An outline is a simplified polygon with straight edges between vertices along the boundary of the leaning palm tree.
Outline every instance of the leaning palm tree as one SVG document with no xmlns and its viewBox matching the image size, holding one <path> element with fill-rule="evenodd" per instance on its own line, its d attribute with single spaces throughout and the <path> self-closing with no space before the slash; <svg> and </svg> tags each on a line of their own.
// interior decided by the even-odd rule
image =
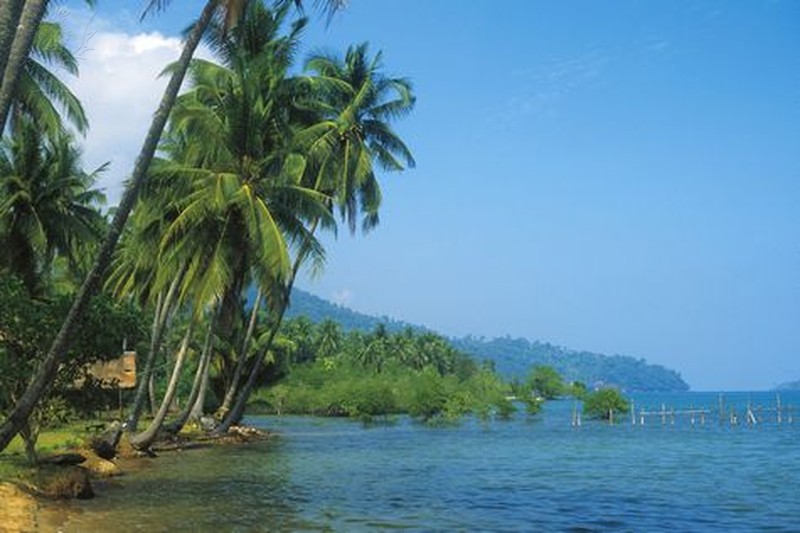
<svg viewBox="0 0 800 533">
<path fill-rule="evenodd" d="M 136 393 L 126 423 L 126 429 L 133 434 L 137 431 L 139 422 L 152 381 L 155 364 L 170 323 L 179 306 L 179 288 L 182 284 L 186 269 L 185 265 L 178 266 L 167 286 L 158 286 L 156 277 L 159 266 L 159 246 L 161 237 L 176 214 L 168 209 L 167 201 L 156 181 L 145 192 L 145 197 L 139 201 L 115 254 L 106 282 L 106 288 L 118 297 L 135 299 L 142 306 L 153 309 L 153 320 L 149 346 L 143 369 L 140 373 Z M 151 406 L 156 403 L 151 393 Z M 176 193 L 173 186 L 169 192 Z"/>
<path fill-rule="evenodd" d="M 18 28 L 20 19 L 25 2 L 24 0 L 9 0 L 0 5 L 0 85 L 1 87 L 3 78 L 14 38 Z"/>
<path fill-rule="evenodd" d="M 380 53 L 370 60 L 367 44 L 348 48 L 344 60 L 324 55 L 311 56 L 306 67 L 313 75 L 305 80 L 312 88 L 313 99 L 304 103 L 317 120 L 295 136 L 296 146 L 305 156 L 303 184 L 323 194 L 339 207 L 340 215 L 346 220 L 351 231 L 355 231 L 357 218 L 362 215 L 362 228 L 367 231 L 377 225 L 381 196 L 376 174 L 376 166 L 388 171 L 399 171 L 415 165 L 414 158 L 406 145 L 391 128 L 390 122 L 411 112 L 415 103 L 410 82 L 406 79 L 384 76 Z M 234 383 L 238 390 L 236 402 L 229 411 L 223 408 L 224 419 L 216 431 L 222 432 L 241 420 L 247 400 L 253 389 L 265 358 L 256 357 L 243 384 Z M 281 325 L 295 278 L 301 266 L 309 257 L 311 239 L 298 247 L 290 277 L 283 290 L 277 311 L 273 313 L 271 330 L 265 343 L 264 354 L 268 351 Z M 311 223 L 311 238 L 318 225 L 317 221 Z"/>
<path fill-rule="evenodd" d="M 97 290 L 103 273 L 110 263 L 114 249 L 147 174 L 159 140 L 193 54 L 214 14 L 221 5 L 217 0 L 209 0 L 205 5 L 199 19 L 195 23 L 185 42 L 178 64 L 171 77 L 147 134 L 124 193 L 115 213 L 104 241 L 98 252 L 94 263 L 77 293 L 67 317 L 58 332 L 45 358 L 25 391 L 0 427 L 0 450 L 3 450 L 24 425 L 39 400 L 51 386 L 57 374 L 59 366 L 69 346 L 69 341 L 91 298 Z M 3 88 L 0 92 L 0 125 L 5 123 L 8 109 L 6 83 L 16 85 L 16 79 L 5 76 L 3 80 Z M 17 63 L 17 54 L 22 53 L 26 58 L 30 45 L 19 52 L 15 42 L 15 57 L 10 56 L 6 71 Z M 154 2 L 149 6 L 150 10 L 160 7 L 165 2 Z M 37 27 L 41 19 L 41 15 L 34 21 Z M 29 13 L 32 18 L 37 13 Z M 23 17 L 29 14 L 27 9 Z"/>
<path fill-rule="evenodd" d="M 19 78 L 30 55 L 31 48 L 39 27 L 47 10 L 48 0 L 25 0 L 24 5 L 20 6 L 20 0 L 10 0 L 0 7 L 5 22 L 3 40 L 8 42 L 10 30 L 15 19 L 18 21 L 10 45 L 6 48 L 0 49 L 0 63 L 5 67 L 0 73 L 3 77 L 0 81 L 0 135 L 4 131 L 13 99 L 16 92 Z"/>
<path fill-rule="evenodd" d="M 20 91 L 20 85 L 30 59 L 37 46 L 36 42 L 40 38 L 44 19 L 50 4 L 49 0 L 6 0 L 0 7 L 0 135 L 4 130 L 13 102 L 18 98 Z M 86 0 L 87 5 L 93 6 L 93 0 Z"/>
<path fill-rule="evenodd" d="M 304 18 L 293 24 L 288 35 L 280 38 L 279 34 L 288 6 L 270 12 L 261 2 L 251 2 L 238 27 L 224 34 L 218 26 L 212 42 L 224 62 L 220 65 L 196 59 L 190 68 L 192 87 L 176 104 L 163 148 L 169 159 L 159 161 L 156 173 L 172 184 L 191 184 L 187 194 L 174 195 L 170 208 L 179 212 L 162 237 L 159 270 L 169 274 L 176 269 L 164 265 L 189 262 L 181 293 L 195 292 L 197 308 L 219 301 L 219 317 L 209 323 L 212 328 L 220 322 L 218 334 L 226 341 L 230 340 L 232 320 L 237 316 L 243 290 L 251 278 L 261 289 L 283 284 L 289 273 L 289 249 L 292 239 L 313 240 L 305 228 L 305 219 L 329 217 L 324 196 L 299 186 L 298 167 L 287 153 L 291 136 L 291 110 L 292 84 L 286 75 Z M 130 440 L 135 447 L 147 447 L 153 440 L 136 436 Z M 204 376 L 198 371 L 190 400 L 194 400 Z M 209 351 L 204 349 L 199 366 L 205 373 L 208 369 Z M 188 420 L 187 411 L 170 427 L 174 432 Z"/>
<path fill-rule="evenodd" d="M 224 12 L 228 27 L 234 27 L 247 0 L 208 0 L 186 39 L 181 55 L 174 69 L 135 163 L 134 168 L 110 225 L 109 230 L 92 266 L 78 292 L 67 316 L 56 336 L 42 364 L 25 391 L 0 428 L 0 451 L 4 449 L 26 422 L 36 404 L 54 381 L 60 364 L 69 346 L 69 340 L 78 322 L 85 312 L 90 298 L 97 290 L 103 273 L 110 263 L 116 245 L 146 177 L 152 159 L 194 52 L 213 17 L 219 11 Z M 14 44 L 15 56 L 9 56 L 7 71 L 12 67 L 12 58 L 17 63 L 22 64 L 18 56 L 27 57 L 30 45 L 18 47 Z M 6 90 L 0 88 L 0 125 L 4 124 L 7 115 Z M 145 13 L 149 13 L 166 7 L 168 0 L 151 0 Z M 341 0 L 327 0 L 322 2 L 323 6 L 332 10 L 342 5 Z M 16 80 L 4 75 L 3 83 L 15 84 Z M 29 15 L 33 18 L 38 14 L 27 10 L 22 17 Z M 41 20 L 42 12 L 34 22 L 37 27 Z"/>
</svg>

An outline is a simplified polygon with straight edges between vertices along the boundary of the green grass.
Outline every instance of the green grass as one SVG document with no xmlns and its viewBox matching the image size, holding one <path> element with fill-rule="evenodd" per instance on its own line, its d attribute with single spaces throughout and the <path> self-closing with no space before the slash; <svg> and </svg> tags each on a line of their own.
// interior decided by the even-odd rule
<svg viewBox="0 0 800 533">
<path fill-rule="evenodd" d="M 79 447 L 83 444 L 85 437 L 91 433 L 86 429 L 94 422 L 85 420 L 55 428 L 47 429 L 42 431 L 37 442 L 37 452 L 40 457 L 58 453 Z M 11 442 L 7 448 L 0 453 L 0 480 L 7 479 L 18 479 L 28 477 L 34 469 L 27 460 L 22 439 L 18 435 Z"/>
<path fill-rule="evenodd" d="M 34 469 L 31 465 L 28 464 L 24 456 L 15 456 L 4 453 L 0 455 L 0 481 L 11 480 L 17 480 L 30 477 Z"/>
</svg>

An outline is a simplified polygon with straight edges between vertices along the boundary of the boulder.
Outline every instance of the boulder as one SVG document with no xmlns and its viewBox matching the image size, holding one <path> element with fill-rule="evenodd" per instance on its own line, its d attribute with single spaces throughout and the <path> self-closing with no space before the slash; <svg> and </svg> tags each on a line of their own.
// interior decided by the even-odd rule
<svg viewBox="0 0 800 533">
<path fill-rule="evenodd" d="M 90 499 L 94 497 L 94 492 L 91 485 L 88 471 L 80 466 L 46 466 L 39 470 L 36 477 L 36 485 L 40 494 L 53 499 Z"/>
<path fill-rule="evenodd" d="M 209 416 L 204 416 L 199 418 L 199 424 L 202 430 L 206 432 L 210 432 L 217 428 L 218 422 L 216 418 Z"/>
<path fill-rule="evenodd" d="M 100 457 L 90 457 L 82 466 L 91 473 L 95 478 L 106 478 L 121 475 L 122 472 L 117 464 L 109 460 L 104 459 Z"/>
</svg>

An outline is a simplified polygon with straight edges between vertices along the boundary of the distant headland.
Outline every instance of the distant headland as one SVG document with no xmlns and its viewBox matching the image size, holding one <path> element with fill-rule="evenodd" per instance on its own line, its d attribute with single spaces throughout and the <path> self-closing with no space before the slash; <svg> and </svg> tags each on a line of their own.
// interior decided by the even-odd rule
<svg viewBox="0 0 800 533">
<path fill-rule="evenodd" d="M 508 337 L 489 339 L 468 337 L 450 339 L 454 347 L 478 359 L 492 361 L 499 372 L 508 377 L 523 377 L 533 364 L 548 365 L 558 370 L 565 379 L 582 382 L 591 387 L 602 386 L 615 386 L 627 391 L 689 391 L 689 386 L 677 371 L 649 363 L 644 359 L 621 355 L 607 355 L 590 352 L 572 350 L 544 342 Z M 426 327 L 396 320 L 385 316 L 379 317 L 357 312 L 304 291 L 295 288 L 287 317 L 305 316 L 314 322 L 332 320 L 340 324 L 344 331 L 372 331 L 379 325 L 385 326 L 388 331 L 398 332 L 409 328 L 416 331 L 431 331 Z"/>
</svg>

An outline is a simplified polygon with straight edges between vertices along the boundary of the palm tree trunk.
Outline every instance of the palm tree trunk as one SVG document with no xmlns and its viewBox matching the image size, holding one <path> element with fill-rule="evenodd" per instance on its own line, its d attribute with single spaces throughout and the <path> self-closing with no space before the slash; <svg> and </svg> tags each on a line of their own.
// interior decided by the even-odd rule
<svg viewBox="0 0 800 533">
<path fill-rule="evenodd" d="M 12 45 L 19 23 L 24 4 L 24 0 L 7 0 L 0 9 L 0 74 L 3 74 L 0 78 L 0 85 L 2 81 Z"/>
<path fill-rule="evenodd" d="M 204 414 L 204 408 L 209 384 L 209 380 L 212 356 L 209 354 L 208 364 L 207 364 L 203 374 L 199 392 L 189 414 L 189 421 L 198 421 Z"/>
<path fill-rule="evenodd" d="M 158 404 L 155 389 L 155 372 L 152 372 L 148 379 L 148 400 L 150 415 L 152 417 L 154 417 L 157 411 Z"/>
<path fill-rule="evenodd" d="M 159 409 L 155 417 L 144 431 L 139 434 L 130 437 L 129 441 L 132 447 L 139 450 L 143 450 L 149 448 L 155 440 L 162 425 L 165 419 L 170 406 L 175 398 L 178 383 L 183 364 L 187 354 L 195 321 L 194 316 L 190 322 L 182 342 L 174 364 L 168 387 Z"/>
<path fill-rule="evenodd" d="M 244 369 L 247 352 L 247 347 L 254 331 L 257 319 L 257 313 L 259 309 L 263 295 L 261 287 L 259 287 L 257 293 L 253 306 L 247 330 L 240 349 L 232 380 L 227 389 L 222 404 L 217 411 L 217 418 L 223 418 L 228 413 L 235 398 L 240 385 Z"/>
<path fill-rule="evenodd" d="M 289 298 L 298 272 L 309 251 L 309 246 L 303 246 L 299 252 L 292 269 L 291 276 L 286 286 L 277 317 L 273 325 L 262 353 L 257 354 L 247 380 L 239 392 L 233 408 L 226 414 L 218 427 L 214 429 L 214 434 L 219 435 L 227 432 L 231 426 L 240 422 L 243 416 L 245 407 L 256 381 L 257 377 L 263 366 L 263 360 L 279 330 L 289 304 Z M 318 226 L 319 221 L 317 218 L 308 232 L 312 237 Z"/>
<path fill-rule="evenodd" d="M 123 230 L 129 214 L 146 179 L 147 172 L 193 54 L 211 20 L 218 0 L 209 0 L 187 39 L 176 68 L 171 77 L 137 159 L 132 173 L 108 231 L 106 238 L 89 273 L 80 288 L 70 310 L 42 364 L 23 395 L 0 427 L 0 451 L 4 450 L 23 425 L 40 399 L 49 389 L 56 377 L 59 365 L 67 352 L 75 328 L 85 312 L 90 299 L 96 292 L 102 275 L 110 263 L 114 249 Z"/>
<path fill-rule="evenodd" d="M 214 312 L 210 320 L 202 352 L 189 396 L 184 407 L 176 420 L 164 429 L 169 433 L 176 434 L 182 430 L 194 410 L 195 404 L 200 394 L 201 387 L 207 383 L 207 379 L 209 364 L 211 359 L 213 334 L 220 313 L 221 303 Z"/>
<path fill-rule="evenodd" d="M 217 436 L 225 433 L 229 430 L 231 426 L 239 423 L 243 416 L 246 404 L 253 389 L 258 375 L 263 367 L 263 360 L 270 347 L 279 328 L 287 306 L 282 307 L 275 325 L 271 330 L 266 346 L 261 352 L 256 355 L 247 380 L 241 388 L 237 396 L 236 401 L 232 408 L 224 417 L 220 425 L 215 428 L 213 432 Z"/>
<path fill-rule="evenodd" d="M 151 340 L 144 370 L 140 379 L 131 412 L 126 423 L 126 430 L 132 434 L 136 433 L 140 416 L 143 409 L 147 392 L 150 385 L 157 354 L 160 350 L 167 323 L 172 312 L 181 275 L 174 279 L 166 293 L 158 293 L 154 319 L 151 334 Z"/>
<path fill-rule="evenodd" d="M 48 0 L 26 0 L 11 46 L 3 72 L 2 82 L 0 86 L 0 134 L 4 131 L 6 122 L 8 117 L 19 77 L 24 67 L 30 53 L 34 38 L 47 8 Z M 9 10 L 13 18 L 16 0 L 12 4 L 3 9 L 3 11 Z"/>
</svg>

